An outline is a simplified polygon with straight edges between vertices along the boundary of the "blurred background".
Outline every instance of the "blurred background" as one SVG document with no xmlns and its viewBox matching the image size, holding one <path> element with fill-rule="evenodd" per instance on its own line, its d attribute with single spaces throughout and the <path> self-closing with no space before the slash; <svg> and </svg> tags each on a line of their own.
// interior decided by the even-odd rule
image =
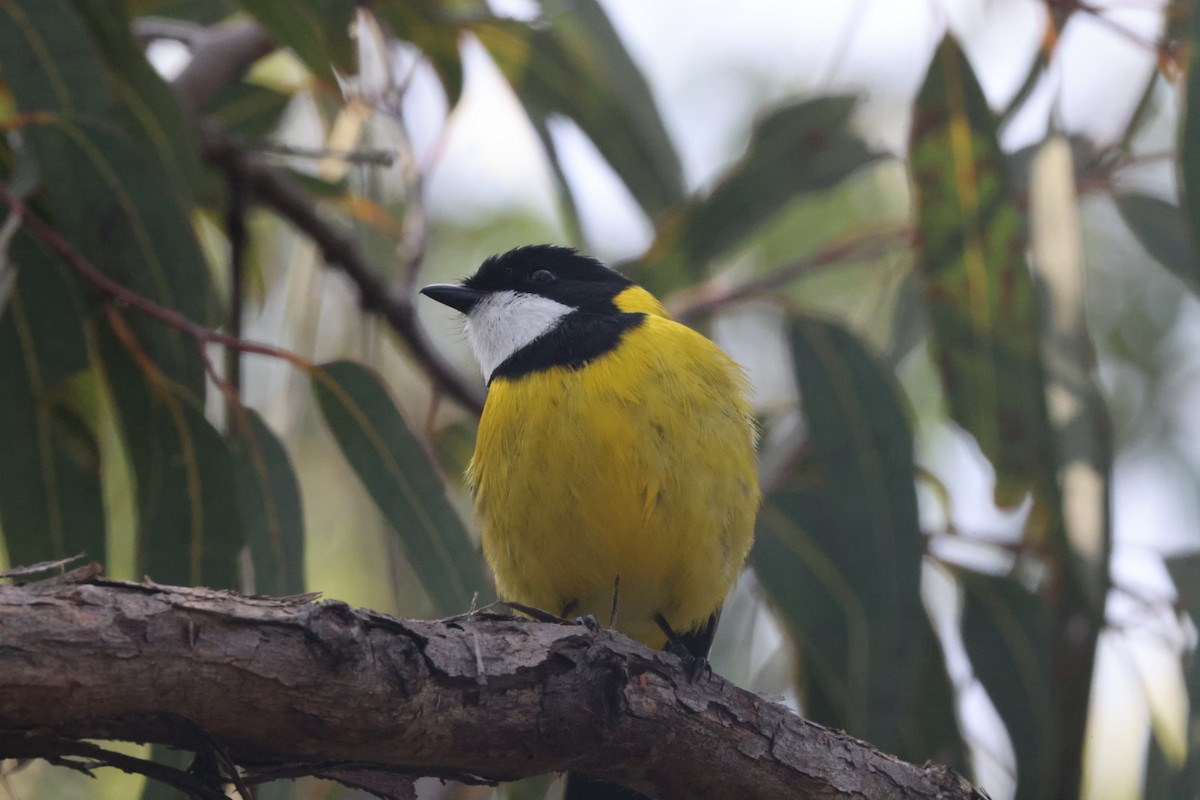
<svg viewBox="0 0 1200 800">
<path fill-rule="evenodd" d="M 636 3 L 631 0 L 297 2 L 128 0 L 123 11 L 58 0 L 50 4 L 98 61 L 113 90 L 111 105 L 91 110 L 136 145 L 143 133 L 127 89 L 149 79 L 128 60 L 138 50 L 183 99 L 165 113 L 190 133 L 146 160 L 177 158 L 194 172 L 169 185 L 194 232 L 200 304 L 183 313 L 233 335 L 295 353 L 306 363 L 209 346 L 210 376 L 192 380 L 190 398 L 233 455 L 265 439 L 271 473 L 294 488 L 277 520 L 255 527 L 254 499 L 239 498 L 239 536 L 228 543 L 230 585 L 270 593 L 313 592 L 404 617 L 448 616 L 463 598 L 493 599 L 461 482 L 484 390 L 455 314 L 414 297 L 419 286 L 468 276 L 487 255 L 536 241 L 574 245 L 629 273 L 748 368 L 762 425 L 761 472 L 766 498 L 754 556 L 724 613 L 712 659 L 717 673 L 913 761 L 938 760 L 962 770 L 993 797 L 1198 798 L 1200 722 L 1188 704 L 1200 684 L 1191 660 L 1200 590 L 1200 269 L 1194 244 L 1200 216 L 1181 197 L 1200 190 L 1200 128 L 1189 125 L 1200 90 L 1184 81 L 1197 37 L 1189 2 L 1147 0 L 877 0 Z M 101 547 L 108 575 L 217 584 L 183 562 L 153 561 L 145 483 L 113 354 L 101 343 L 112 320 L 81 302 L 77 315 L 91 344 L 60 392 L 96 459 L 93 488 L 104 501 L 101 527 L 67 534 Z M 15 58 L 29 29 L 0 14 L 2 181 L 35 203 L 78 249 L 108 269 L 48 160 L 55 146 L 35 112 L 64 113 Z M 457 565 L 437 567 L 396 494 L 347 444 L 362 435 L 320 388 L 336 384 L 405 434 L 393 455 L 437 512 Z M 317 234 L 223 160 L 213 134 L 265 169 L 279 171 L 376 273 L 378 295 L 332 258 Z M 2 774 L 0 797 L 125 798 L 142 793 L 142 779 L 103 770 L 95 781 L 38 763 Z M 39 515 L 21 507 L 16 486 L 0 493 L 0 521 L 10 565 L 79 550 L 38 535 Z M 419 781 L 421 798 L 557 797 L 559 782 L 546 776 L 495 789 Z M 0 237 L 0 314 L 38 257 L 10 230 Z M 311 779 L 266 785 L 262 798 L 355 798 L 357 791 Z M 215 45 L 253 32 L 272 45 L 230 56 Z M 239 405 L 257 412 L 248 446 L 238 432 Z M 155 552 L 185 554 L 186 542 L 164 534 Z M 17 362 L 0 329 L 0 375 Z M 25 418 L 0 409 L 14 438 Z M 32 29 L 53 19 L 29 9 Z M 176 102 L 150 91 L 146 105 Z M 162 324 L 141 320 L 139 337 Z"/>
</svg>

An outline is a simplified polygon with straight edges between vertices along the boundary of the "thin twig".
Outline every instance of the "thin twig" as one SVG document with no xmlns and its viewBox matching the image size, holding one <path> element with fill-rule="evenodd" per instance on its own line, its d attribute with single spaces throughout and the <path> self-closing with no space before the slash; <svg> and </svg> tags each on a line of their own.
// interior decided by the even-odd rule
<svg viewBox="0 0 1200 800">
<path fill-rule="evenodd" d="M 1074 3 L 1076 9 L 1090 15 L 1098 22 L 1114 33 L 1134 44 L 1156 53 L 1160 60 L 1173 60 L 1177 54 L 1171 52 L 1164 44 L 1147 39 L 1122 25 L 1111 18 L 1105 13 L 1108 9 L 1098 7 L 1086 2 L 1078 2 Z"/>
<path fill-rule="evenodd" d="M 389 118 L 395 123 L 394 132 L 398 145 L 396 154 L 405 192 L 405 208 L 401 223 L 402 235 L 395 252 L 403 263 L 403 277 L 399 288 L 406 296 L 413 293 L 428 246 L 428 216 L 425 209 L 425 172 L 417 158 L 415 148 L 409 135 L 403 112 L 403 97 L 409 87 L 420 60 L 414 62 L 403 80 L 387 89 L 378 98 L 362 94 L 353 97 L 367 104 L 372 110 Z"/>
<path fill-rule="evenodd" d="M 396 155 L 392 150 L 357 148 L 350 150 L 335 149 L 324 147 L 304 147 L 276 142 L 260 142 L 253 146 L 259 151 L 271 154 L 314 159 L 334 159 L 353 164 L 383 167 L 390 167 L 395 163 Z"/>
<path fill-rule="evenodd" d="M 112 767 L 127 773 L 144 776 L 173 787 L 194 800 L 225 800 L 226 796 L 220 786 L 212 786 L 188 772 L 151 761 L 106 749 L 87 741 L 73 740 L 51 735 L 47 736 L 30 735 L 27 731 L 0 732 L 0 736 L 6 756 L 42 758 L 52 764 L 69 768 L 90 775 L 93 770 L 100 767 Z"/>
<path fill-rule="evenodd" d="M 403 237 L 397 248 L 397 253 L 404 262 L 404 276 L 401 289 L 407 294 L 414 293 L 421 266 L 428 250 L 429 236 L 429 221 L 425 206 L 425 184 L 424 177 L 411 142 L 404 128 L 402 119 L 398 121 L 401 131 L 400 138 L 404 145 L 400 165 L 406 192 L 406 203 L 402 223 Z"/>
<path fill-rule="evenodd" d="M 201 111 L 227 86 L 236 80 L 250 64 L 274 51 L 275 45 L 264 30 L 256 22 L 243 21 L 206 30 L 209 32 L 194 47 L 192 60 L 172 82 L 172 87 L 186 110 L 193 113 Z"/>
<path fill-rule="evenodd" d="M 311 196 L 282 171 L 264 164 L 252 153 L 237 143 L 214 122 L 208 121 L 201 125 L 201 145 L 204 157 L 211 166 L 241 173 L 254 197 L 301 230 L 316 244 L 327 264 L 342 271 L 358 289 L 362 311 L 382 316 L 407 345 L 418 364 L 446 393 L 462 405 L 478 413 L 482 408 L 482 394 L 439 356 L 417 321 L 411 293 L 389 290 L 383 279 L 370 265 L 356 243 L 319 215 Z"/>
<path fill-rule="evenodd" d="M 413 277 L 408 280 L 410 291 L 390 292 L 381 277 L 371 268 L 356 244 L 317 214 L 314 199 L 283 170 L 270 167 L 230 137 L 212 120 L 199 122 L 200 155 L 212 166 L 241 174 L 251 195 L 304 232 L 319 247 L 326 264 L 342 270 L 360 291 L 360 308 L 383 317 L 408 347 L 412 355 L 438 388 L 467 408 L 479 414 L 483 404 L 482 393 L 439 356 L 417 322 L 411 289 Z M 201 109 L 219 90 L 240 75 L 256 60 L 275 46 L 256 22 L 225 26 L 198 44 L 188 67 L 171 83 L 187 109 Z M 419 258 L 411 261 L 407 273 L 414 277 Z M 424 255 L 424 245 L 413 252 Z"/>
<path fill-rule="evenodd" d="M 844 262 L 878 258 L 909 246 L 913 232 L 906 225 L 892 228 L 837 242 L 796 261 L 784 265 L 762 276 L 730 288 L 722 288 L 709 281 L 680 293 L 668 303 L 678 320 L 685 322 L 713 313 L 732 303 L 766 294 L 785 286 L 802 276 L 817 270 Z"/>
<path fill-rule="evenodd" d="M 199 23 L 165 17 L 149 16 L 135 19 L 132 26 L 134 35 L 144 44 L 156 40 L 165 40 L 179 42 L 191 48 L 195 48 L 205 42 L 212 34 L 208 27 Z"/>
<path fill-rule="evenodd" d="M 195 340 L 206 360 L 204 345 L 215 344 L 236 349 L 242 352 L 279 358 L 307 371 L 312 368 L 312 363 L 293 352 L 261 343 L 244 340 L 212 330 L 192 320 L 179 312 L 164 306 L 131 290 L 108 277 L 77 251 L 51 226 L 29 211 L 22 200 L 11 193 L 7 185 L 0 181 L 0 198 L 12 213 L 22 217 L 25 227 L 59 256 L 67 266 L 106 298 L 135 310 L 189 335 Z"/>
<path fill-rule="evenodd" d="M 1047 0 L 1047 6 L 1053 11 L 1058 13 L 1064 21 L 1070 14 L 1079 11 L 1087 14 L 1114 33 L 1132 43 L 1155 53 L 1159 61 L 1176 62 L 1179 54 L 1166 43 L 1152 41 L 1131 30 L 1107 15 L 1113 8 L 1100 7 L 1081 0 Z M 1129 8 L 1144 8 L 1147 12 L 1160 10 L 1155 8 L 1134 6 L 1125 6 Z"/>
<path fill-rule="evenodd" d="M 246 188 L 240 174 L 230 172 L 226 175 L 228 195 L 226 213 L 226 222 L 229 245 L 229 316 L 227 325 L 230 335 L 241 340 L 243 327 L 245 280 L 245 256 L 247 248 L 246 209 Z M 240 393 L 242 385 L 242 373 L 241 352 L 233 347 L 226 350 L 225 375 L 230 387 L 235 394 Z M 239 404 L 231 399 L 226 418 L 228 424 L 232 417 L 233 406 Z"/>
</svg>

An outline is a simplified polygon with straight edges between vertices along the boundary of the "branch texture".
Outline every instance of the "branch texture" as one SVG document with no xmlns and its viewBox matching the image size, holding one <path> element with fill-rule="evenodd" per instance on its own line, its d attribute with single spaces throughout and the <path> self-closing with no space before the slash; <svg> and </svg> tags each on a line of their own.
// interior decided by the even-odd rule
<svg viewBox="0 0 1200 800">
<path fill-rule="evenodd" d="M 283 773 L 391 772 L 490 782 L 570 769 L 613 780 L 661 798 L 983 798 L 964 779 L 938 765 L 914 766 L 877 751 L 861 741 L 801 719 L 784 708 L 715 676 L 691 680 L 676 659 L 608 631 L 484 616 L 445 621 L 401 620 L 327 601 L 247 597 L 225 592 L 113 581 L 97 577 L 93 566 L 52 580 L 0 589 L 0 757 L 27 756 L 38 738 L 151 740 L 194 749 L 198 730 L 244 770 Z"/>
</svg>

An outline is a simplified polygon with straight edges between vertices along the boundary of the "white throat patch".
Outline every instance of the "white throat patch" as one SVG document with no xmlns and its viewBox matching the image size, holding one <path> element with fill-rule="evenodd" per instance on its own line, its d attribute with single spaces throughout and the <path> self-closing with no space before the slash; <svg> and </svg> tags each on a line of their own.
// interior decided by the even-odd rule
<svg viewBox="0 0 1200 800">
<path fill-rule="evenodd" d="M 501 291 L 492 294 L 474 307 L 467 315 L 465 328 L 469 342 L 486 380 L 490 380 L 495 369 L 511 355 L 553 329 L 562 317 L 573 311 L 571 307 L 542 296 L 512 291 Z"/>
</svg>

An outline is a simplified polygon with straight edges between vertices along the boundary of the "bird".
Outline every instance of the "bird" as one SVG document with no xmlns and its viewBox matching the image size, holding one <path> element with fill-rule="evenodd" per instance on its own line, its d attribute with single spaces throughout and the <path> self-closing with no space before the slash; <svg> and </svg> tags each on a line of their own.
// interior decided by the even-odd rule
<svg viewBox="0 0 1200 800">
<path fill-rule="evenodd" d="M 751 548 L 760 496 L 756 453 L 757 431 L 745 371 L 707 337 L 671 319 L 658 299 L 621 273 L 570 247 L 530 244 L 486 259 L 475 273 L 457 283 L 425 286 L 422 294 L 463 314 L 467 339 L 488 387 L 466 481 L 481 530 L 483 553 L 493 573 L 499 598 L 560 617 L 578 616 L 601 622 L 647 645 L 702 662 L 708 655 L 723 602 L 739 577 Z M 614 785 L 570 775 L 566 798 L 620 796 Z"/>
</svg>

